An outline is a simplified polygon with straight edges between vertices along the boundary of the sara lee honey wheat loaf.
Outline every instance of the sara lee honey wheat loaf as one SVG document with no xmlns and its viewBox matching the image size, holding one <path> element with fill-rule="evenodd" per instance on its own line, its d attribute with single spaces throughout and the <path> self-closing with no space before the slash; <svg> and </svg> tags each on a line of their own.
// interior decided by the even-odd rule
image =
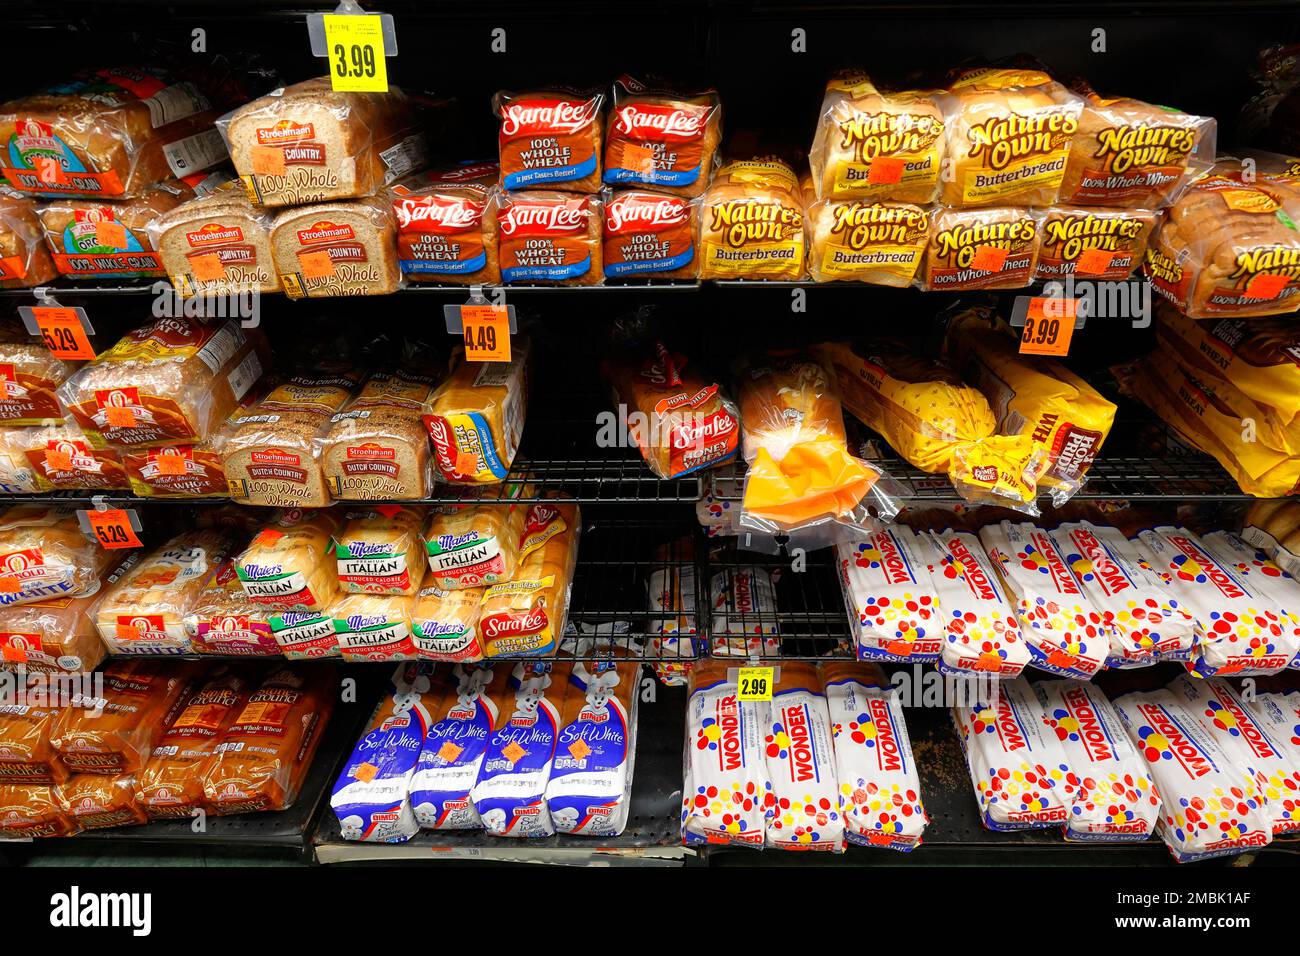
<svg viewBox="0 0 1300 956">
<path fill-rule="evenodd" d="M 807 206 L 808 272 L 815 282 L 850 280 L 904 288 L 915 281 L 923 260 L 929 237 L 931 213 L 923 207 L 904 203 L 857 200 L 820 200 Z"/>
<path fill-rule="evenodd" d="M 502 91 L 495 94 L 492 109 L 500 119 L 499 136 L 499 159 L 502 186 L 508 190 L 533 189 L 558 189 L 578 193 L 594 193 L 600 189 L 604 94 L 597 91 L 581 91 L 565 88 L 552 88 L 515 93 Z"/>
<path fill-rule="evenodd" d="M 22 428 L 0 428 L 0 457 L 9 462 L 9 479 L 21 484 L 30 476 L 30 491 L 110 489 L 123 489 L 131 487 L 121 456 L 115 448 L 95 447 L 84 433 L 72 423 Z"/>
<path fill-rule="evenodd" d="M 702 197 L 698 215 L 699 229 L 698 254 L 701 279 L 770 279 L 793 280 L 803 277 L 805 252 L 803 203 L 794 169 L 781 160 L 766 158 L 725 164 Z"/>
<path fill-rule="evenodd" d="M 332 603 L 338 591 L 337 565 L 332 550 L 333 537 L 342 527 L 343 517 L 336 509 L 318 510 L 288 508 L 277 514 L 273 521 L 259 531 L 248 546 L 235 560 L 236 571 L 248 597 L 259 604 L 275 609 L 313 612 L 322 610 Z"/>
<path fill-rule="evenodd" d="M 387 294 L 396 290 L 402 280 L 395 237 L 396 224 L 390 203 L 382 196 L 351 201 L 322 204 L 281 211 L 273 220 L 271 236 L 273 255 L 284 291 L 291 298 Z"/>
<path fill-rule="evenodd" d="M 272 214 L 253 207 L 241 191 L 232 186 L 190 201 L 156 218 L 149 228 L 149 234 L 174 287 L 183 297 L 205 292 L 227 294 L 246 291 L 269 293 L 281 291 L 282 287 L 272 252 L 271 237 Z"/>
<path fill-rule="evenodd" d="M 1058 205 L 1047 209 L 1041 224 L 1041 248 L 1034 278 L 1039 281 L 1048 281 L 1072 275 L 1082 279 L 1116 281 L 1128 278 L 1142 264 L 1148 240 L 1157 222 L 1157 212 L 1145 209 L 1092 208 Z"/>
<path fill-rule="evenodd" d="M 111 554 L 87 538 L 82 532 L 74 509 L 70 507 L 29 504 L 12 506 L 0 514 L 0 607 L 34 603 L 59 597 L 85 596 L 98 590 L 102 575 L 112 562 Z"/>
<path fill-rule="evenodd" d="M 0 288 L 25 288 L 45 284 L 57 277 L 58 273 L 44 240 L 44 232 L 34 202 L 4 190 L 0 190 Z"/>
<path fill-rule="evenodd" d="M 254 203 L 269 206 L 290 206 L 375 195 L 383 186 L 425 164 L 428 144 L 418 124 L 416 103 L 395 86 L 384 93 L 334 92 L 329 77 L 318 77 L 272 91 L 224 116 L 218 125 L 228 141 L 231 158 Z"/>
<path fill-rule="evenodd" d="M 254 385 L 269 362 L 269 347 L 260 329 L 244 329 L 238 319 L 208 321 L 180 316 L 163 317 L 130 333 L 75 373 L 59 390 L 59 398 L 82 429 L 105 443 L 139 448 L 204 439 L 227 418 Z"/>
<path fill-rule="evenodd" d="M 1033 277 L 1040 256 L 1042 211 L 1020 207 L 998 207 L 973 209 L 936 209 L 931 215 L 931 228 L 923 274 L 924 288 L 930 291 L 960 291 L 982 289 L 1018 288 L 1028 285 Z"/>
<path fill-rule="evenodd" d="M 665 86 L 648 84 L 624 74 L 615 82 L 604 157 L 604 182 L 611 185 L 644 186 L 685 197 L 699 196 L 707 186 L 715 165 L 718 146 L 721 139 L 721 103 L 716 90 L 689 92 Z"/>
<path fill-rule="evenodd" d="M 602 257 L 604 273 L 607 278 L 642 276 L 653 278 L 694 278 L 698 271 L 695 243 L 698 204 L 682 197 L 638 189 L 620 191 L 604 204 L 603 241 Z"/>
<path fill-rule="evenodd" d="M 234 559 L 222 562 L 211 572 L 182 622 L 194 653 L 227 657 L 256 657 L 279 656 L 281 652 L 272 632 L 267 607 L 255 601 L 247 594 L 239 577 Z"/>
<path fill-rule="evenodd" d="M 349 511 L 346 523 L 334 537 L 334 553 L 337 560 L 340 590 L 346 593 L 414 596 L 419 590 L 427 569 L 422 535 L 425 513 L 421 508 L 386 505 L 371 511 Z"/>
<path fill-rule="evenodd" d="M 13 426 L 58 424 L 63 422 L 65 415 L 56 393 L 58 388 L 82 363 L 55 359 L 45 344 L 11 323 L 0 326 L 0 425 Z"/>
<path fill-rule="evenodd" d="M 593 195 L 579 196 L 551 190 L 531 190 L 521 192 L 500 194 L 496 203 L 498 258 L 503 282 L 576 285 L 597 285 L 603 281 L 602 252 L 602 199 Z"/>
<path fill-rule="evenodd" d="M 500 280 L 497 245 L 497 222 L 490 196 L 500 174 L 498 163 L 460 163 L 407 177 L 391 186 L 392 208 L 396 223 L 399 264 L 404 275 L 409 281 L 445 284 L 498 284 Z"/>
<path fill-rule="evenodd" d="M 435 391 L 424 409 L 423 420 L 432 444 L 435 475 L 440 481 L 455 484 L 474 484 L 499 482 L 505 479 L 514 460 L 523 431 L 527 407 L 529 344 L 525 338 L 513 343 L 511 361 L 507 363 L 473 363 L 465 361 L 462 350 L 455 352 L 451 374 Z"/>
<path fill-rule="evenodd" d="M 323 507 L 331 501 L 321 463 L 322 439 L 330 426 L 332 417 L 344 406 L 358 386 L 361 374 L 342 364 L 336 369 L 296 375 L 274 389 L 244 415 L 236 417 L 223 433 L 223 464 L 231 498 L 242 503 L 281 507 Z"/>
</svg>

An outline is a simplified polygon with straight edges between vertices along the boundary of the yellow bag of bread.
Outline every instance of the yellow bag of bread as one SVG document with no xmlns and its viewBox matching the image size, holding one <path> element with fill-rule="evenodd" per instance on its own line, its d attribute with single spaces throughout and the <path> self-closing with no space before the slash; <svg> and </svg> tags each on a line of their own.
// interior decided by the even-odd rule
<svg viewBox="0 0 1300 956">
<path fill-rule="evenodd" d="M 332 547 L 334 537 L 343 526 L 343 515 L 336 509 L 304 509 L 288 508 L 280 512 L 272 522 L 258 532 L 248 546 L 235 560 L 236 572 L 249 598 L 261 605 L 278 610 L 321 611 L 332 603 L 339 589 L 337 564 Z"/>
<path fill-rule="evenodd" d="M 922 287 L 930 291 L 962 291 L 1024 287 L 1031 282 L 1036 270 L 1041 248 L 1043 211 L 1022 207 L 1001 207 L 972 209 L 938 209 L 931 214 L 931 229 L 925 259 Z"/>
<path fill-rule="evenodd" d="M 458 164 L 402 179 L 390 188 L 400 268 L 408 281 L 460 285 L 500 283 L 495 215 L 488 214 L 488 199 L 501 174 L 496 162 Z"/>
<path fill-rule="evenodd" d="M 372 197 L 345 202 L 326 203 L 284 210 L 277 215 L 271 225 L 272 254 L 285 292 L 290 298 L 378 295 L 395 292 L 402 281 L 395 238 L 396 226 L 391 205 L 386 197 Z"/>
<path fill-rule="evenodd" d="M 861 69 L 836 72 L 827 85 L 809 158 L 816 195 L 820 200 L 869 200 L 873 202 L 930 203 L 937 196 L 946 148 L 944 120 L 935 91 L 882 91 Z"/>
<path fill-rule="evenodd" d="M 113 561 L 112 553 L 83 535 L 74 509 L 69 507 L 38 505 L 15 505 L 0 513 L 0 607 L 28 604 L 61 597 L 76 597 L 92 594 L 99 588 L 101 577 Z"/>
<path fill-rule="evenodd" d="M 497 254 L 503 283 L 598 285 L 603 281 L 603 199 L 598 195 L 577 195 L 551 190 L 530 190 L 514 193 L 497 193 L 489 201 L 489 214 L 496 218 Z"/>
<path fill-rule="evenodd" d="M 472 363 L 465 361 L 462 349 L 456 351 L 450 375 L 434 392 L 424 409 L 423 420 L 432 445 L 435 476 L 441 481 L 453 484 L 476 484 L 500 482 L 507 477 L 521 439 L 527 407 L 529 343 L 522 338 L 512 343 L 511 362 Z"/>
<path fill-rule="evenodd" d="M 1148 209 L 1127 209 L 1089 208 L 1059 205 L 1047 209 L 1041 224 L 1040 253 L 1034 276 L 1036 281 L 1060 280 L 1070 275 L 1082 280 L 1115 281 L 1127 279 L 1142 263 L 1148 241 L 1157 221 L 1157 213 Z"/>
<path fill-rule="evenodd" d="M 519 559 L 519 546 L 524 533 L 524 524 L 530 505 L 518 502 L 507 504 L 480 504 L 434 506 L 423 536 L 425 550 L 430 570 L 429 584 L 444 590 L 476 588 L 509 580 L 514 575 Z M 507 488 L 507 497 L 516 497 L 521 486 Z"/>
<path fill-rule="evenodd" d="M 507 190 L 542 188 L 590 194 L 600 190 L 605 94 L 594 90 L 579 90 L 563 87 L 536 89 L 520 92 L 501 91 L 495 94 L 492 104 L 493 112 L 500 118 L 499 143 L 501 186 Z"/>
<path fill-rule="evenodd" d="M 1021 205 L 1044 206 L 1056 203 L 1082 107 L 1082 100 L 1042 71 L 980 67 L 958 71 L 941 100 L 947 131 L 947 154 L 952 174 L 942 178 L 941 202 L 956 207 Z"/>
<path fill-rule="evenodd" d="M 339 585 L 341 592 L 411 596 L 419 592 L 427 567 L 424 554 L 424 541 L 421 535 L 425 517 L 424 509 L 383 504 L 372 511 L 348 512 L 346 522 L 334 538 L 334 553 L 337 560 Z"/>
<path fill-rule="evenodd" d="M 482 608 L 483 588 L 469 588 L 446 590 L 431 586 L 422 589 L 412 611 L 412 635 L 420 660 L 444 661 L 467 663 L 481 660 L 484 654 L 479 640 L 478 625 Z"/>
<path fill-rule="evenodd" d="M 807 211 L 808 273 L 815 282 L 846 280 L 897 287 L 908 287 L 915 281 L 928 245 L 931 213 L 919 206 L 900 203 L 858 200 L 822 200 L 811 204 Z"/>
<path fill-rule="evenodd" d="M 340 653 L 345 661 L 392 661 L 415 660 L 418 656 L 412 633 L 412 613 L 416 599 L 414 594 L 400 596 L 354 593 L 341 596 L 330 608 Z"/>
<path fill-rule="evenodd" d="M 685 197 L 699 196 L 709 184 L 722 134 L 721 126 L 722 106 L 716 89 L 692 92 L 665 86 L 653 86 L 625 74 L 615 82 L 604 156 L 604 183 L 614 186 L 642 186 Z"/>
<path fill-rule="evenodd" d="M 33 202 L 5 188 L 0 189 L 0 288 L 28 288 L 46 284 L 57 278 L 58 272 L 44 240 L 44 231 Z"/>
<path fill-rule="evenodd" d="M 272 293 L 283 290 L 272 252 L 271 231 L 272 215 L 251 205 L 243 191 L 233 184 L 228 188 L 219 188 L 209 195 L 191 200 L 156 218 L 149 227 L 149 234 L 175 289 L 182 297 L 203 293 L 227 294 Z"/>
<path fill-rule="evenodd" d="M 0 426 L 54 425 L 63 423 L 65 415 L 57 396 L 57 390 L 82 363 L 55 359 L 41 339 L 25 334 L 17 325 L 0 325 Z"/>
<path fill-rule="evenodd" d="M 748 161 L 731 162 L 723 166 L 702 198 L 699 213 L 698 259 L 701 279 L 761 279 L 796 280 L 804 277 L 805 251 L 804 206 L 795 172 L 786 162 L 775 158 L 759 158 Z"/>
<path fill-rule="evenodd" d="M 70 423 L 24 428 L 0 428 L 0 455 L 9 462 L 10 480 L 22 484 L 30 484 L 29 491 L 126 489 L 131 487 L 122 456 L 117 449 L 94 444 L 80 428 Z"/>
</svg>

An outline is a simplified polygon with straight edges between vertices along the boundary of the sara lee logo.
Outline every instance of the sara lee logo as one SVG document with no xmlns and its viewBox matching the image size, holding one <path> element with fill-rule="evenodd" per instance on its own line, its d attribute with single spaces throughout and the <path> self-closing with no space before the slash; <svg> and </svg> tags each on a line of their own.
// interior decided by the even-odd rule
<svg viewBox="0 0 1300 956">
<path fill-rule="evenodd" d="M 652 104 L 628 104 L 615 111 L 614 132 L 631 138 L 647 140 L 668 139 L 686 141 L 701 138 L 710 112 L 710 107 L 683 108 Z"/>
<path fill-rule="evenodd" d="M 715 706 L 715 712 L 720 734 L 718 741 L 719 769 L 725 772 L 735 771 L 743 766 L 743 753 L 740 735 L 740 722 L 736 696 L 732 695 L 725 695 L 719 698 Z"/>
<path fill-rule="evenodd" d="M 587 230 L 588 211 L 585 201 L 580 199 L 555 202 L 523 202 L 518 200 L 511 202 L 499 216 L 500 231 L 506 236 L 521 236 L 544 235 L 552 233 L 575 233 Z"/>
<path fill-rule="evenodd" d="M 280 145 L 313 140 L 315 136 L 314 125 L 310 123 L 304 124 L 296 123 L 290 120 L 281 120 L 271 127 L 267 128 L 258 128 L 255 135 L 258 145 Z"/>
<path fill-rule="evenodd" d="M 400 230 L 409 231 L 456 232 L 478 227 L 481 222 L 485 203 L 466 199 L 447 200 L 432 196 L 403 198 L 394 204 L 394 210 Z"/>
<path fill-rule="evenodd" d="M 1079 589 L 1074 579 L 1057 550 L 1046 534 L 1040 531 L 1035 531 L 1030 534 L 1030 541 L 1043 557 L 1055 586 L 1060 593 L 1070 595 L 1079 595 Z"/>
<path fill-rule="evenodd" d="M 546 628 L 548 621 L 545 607 L 539 606 L 521 615 L 505 613 L 488 616 L 481 621 L 481 628 L 486 638 L 493 639 L 503 636 L 510 636 L 537 633 Z"/>
<path fill-rule="evenodd" d="M 1112 557 L 1109 551 L 1097 537 L 1085 528 L 1079 528 L 1070 532 L 1070 537 L 1082 555 L 1087 558 L 1090 570 L 1107 595 L 1113 596 L 1132 587 L 1132 583 Z"/>
<path fill-rule="evenodd" d="M 444 475 L 459 475 L 455 456 L 450 426 L 446 419 L 440 416 L 425 415 L 424 421 L 434 452 L 439 472 Z"/>
<path fill-rule="evenodd" d="M 894 725 L 891 717 L 887 700 L 880 697 L 872 697 L 868 703 L 868 712 L 876 732 L 875 749 L 879 768 L 884 771 L 902 771 L 903 762 Z"/>
<path fill-rule="evenodd" d="M 1078 725 L 1077 733 L 1091 760 L 1097 762 L 1115 759 L 1115 754 L 1112 744 L 1093 706 L 1088 694 L 1083 688 L 1067 688 L 1063 696 L 1065 704 Z"/>
<path fill-rule="evenodd" d="M 1246 597 L 1246 593 L 1218 563 L 1194 542 L 1182 535 L 1171 535 L 1169 540 L 1180 551 L 1190 559 L 1198 564 L 1210 582 L 1227 598 L 1236 599 Z"/>
<path fill-rule="evenodd" d="M 960 537 L 954 536 L 947 541 L 948 551 L 960 568 L 960 573 L 973 595 L 982 600 L 993 601 L 1000 601 L 999 596 L 979 561 L 974 556 Z"/>
<path fill-rule="evenodd" d="M 606 231 L 611 234 L 620 234 L 641 230 L 660 231 L 666 228 L 687 223 L 689 207 L 685 201 L 670 197 L 648 200 L 632 195 L 625 195 L 612 200 L 606 207 Z"/>
<path fill-rule="evenodd" d="M 880 565 L 887 582 L 891 584 L 902 584 L 916 581 L 909 565 L 899 548 L 897 540 L 892 532 L 885 530 L 874 535 L 872 541 L 880 555 Z"/>
<path fill-rule="evenodd" d="M 1139 710 L 1146 719 L 1151 729 L 1163 739 L 1173 757 L 1191 779 L 1197 779 L 1215 771 L 1215 766 L 1201 750 L 1183 731 L 1176 721 L 1158 704 L 1139 704 Z M 1143 737 L 1149 750 L 1152 742 L 1148 735 Z"/>
<path fill-rule="evenodd" d="M 300 455 L 273 448 L 253 452 L 250 459 L 257 464 L 295 466 L 300 464 Z"/>
<path fill-rule="evenodd" d="M 817 778 L 817 769 L 811 739 L 811 731 L 806 706 L 801 704 L 793 707 L 782 707 L 781 712 L 781 719 L 785 726 L 790 742 L 788 768 L 792 782 L 806 782 Z"/>
<path fill-rule="evenodd" d="M 386 448 L 372 443 L 368 443 L 363 445 L 346 447 L 346 457 L 350 459 L 378 461 L 391 461 L 396 459 L 396 451 L 392 448 Z"/>
<path fill-rule="evenodd" d="M 229 226 L 218 223 L 206 223 L 197 230 L 186 233 L 186 241 L 193 248 L 243 241 L 244 237 L 241 227 L 235 226 Z"/>
<path fill-rule="evenodd" d="M 297 231 L 298 242 L 302 245 L 308 245 L 325 242 L 349 241 L 355 239 L 355 232 L 351 226 L 338 224 L 328 221 L 321 221 L 306 229 Z"/>
<path fill-rule="evenodd" d="M 522 136 L 554 134 L 574 134 L 591 123 L 601 103 L 600 97 L 583 101 L 555 100 L 525 100 L 512 103 L 505 108 L 502 116 L 501 135 L 507 138 Z"/>
<path fill-rule="evenodd" d="M 698 420 L 687 420 L 676 423 L 673 427 L 671 435 L 671 447 L 675 449 L 691 448 L 701 443 L 727 437 L 735 431 L 737 426 L 733 417 L 727 411 L 720 411 Z"/>
</svg>

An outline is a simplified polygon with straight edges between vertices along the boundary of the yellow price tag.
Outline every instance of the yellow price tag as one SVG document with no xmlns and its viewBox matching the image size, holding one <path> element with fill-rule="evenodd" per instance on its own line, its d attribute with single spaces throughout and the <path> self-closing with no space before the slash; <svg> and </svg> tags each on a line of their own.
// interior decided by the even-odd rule
<svg viewBox="0 0 1300 956">
<path fill-rule="evenodd" d="M 742 701 L 772 701 L 774 667 L 738 667 L 738 699 Z"/>
<path fill-rule="evenodd" d="M 332 85 L 333 90 L 347 92 L 387 92 L 389 88 L 387 76 L 381 16 L 377 14 L 351 15 L 325 14 L 323 18 Z"/>
</svg>

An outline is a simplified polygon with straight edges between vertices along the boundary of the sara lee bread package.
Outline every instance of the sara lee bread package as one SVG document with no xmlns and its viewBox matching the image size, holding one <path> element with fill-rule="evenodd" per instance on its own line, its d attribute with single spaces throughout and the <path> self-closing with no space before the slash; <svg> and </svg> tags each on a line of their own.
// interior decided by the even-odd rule
<svg viewBox="0 0 1300 956">
<path fill-rule="evenodd" d="M 427 568 L 421 534 L 424 518 L 424 510 L 388 505 L 372 511 L 349 512 L 346 522 L 334 538 L 333 548 L 337 560 L 340 591 L 345 593 L 413 596 L 418 593 Z"/>
<path fill-rule="evenodd" d="M 1175 304 L 1186 315 L 1198 319 L 1238 316 L 1262 316 L 1294 312 L 1300 305 L 1300 230 L 1294 217 L 1300 213 L 1300 200 L 1276 187 L 1266 175 L 1247 182 L 1239 163 L 1228 161 L 1191 182 L 1167 212 L 1147 251 L 1144 270 L 1154 290 Z"/>
<path fill-rule="evenodd" d="M 269 206 L 286 206 L 371 196 L 396 179 L 423 166 L 428 147 L 418 125 L 416 103 L 395 86 L 384 93 L 334 92 L 329 77 L 318 77 L 275 90 L 222 117 L 218 125 L 227 140 L 233 162 L 253 203 Z"/>
<path fill-rule="evenodd" d="M 822 199 L 807 207 L 808 272 L 815 282 L 846 280 L 898 287 L 910 286 L 916 279 L 929 242 L 931 212 L 919 206 L 901 203 L 850 199 L 838 200 Z"/>
<path fill-rule="evenodd" d="M 472 363 L 465 360 L 459 349 L 453 357 L 453 367 L 448 377 L 435 391 L 424 409 L 423 418 L 432 446 L 435 475 L 439 481 L 454 484 L 475 484 L 499 482 L 505 479 L 513 462 L 522 436 L 527 406 L 529 343 L 525 340 L 513 342 L 511 362 Z"/>
<path fill-rule="evenodd" d="M 67 813 L 56 787 L 47 786 L 0 785 L 0 837 L 19 840 L 68 836 L 78 833 L 78 823 Z"/>
<path fill-rule="evenodd" d="M 64 597 L 80 597 L 92 594 L 99 588 L 101 577 L 112 562 L 111 553 L 91 541 L 82 533 L 75 511 L 70 507 L 16 505 L 0 513 L 0 607 L 28 604 Z"/>
<path fill-rule="evenodd" d="M 1016 288 L 1028 285 L 1035 275 L 1041 250 L 1043 211 L 1024 207 L 992 207 L 973 209 L 936 209 L 931 216 L 931 229 L 923 276 L 923 287 L 930 291 L 959 291 Z"/>
<path fill-rule="evenodd" d="M 0 288 L 26 288 L 45 284 L 55 279 L 59 273 L 44 241 L 44 230 L 33 202 L 5 189 L 0 189 Z"/>
<path fill-rule="evenodd" d="M 507 190 L 538 188 L 564 190 L 579 193 L 593 193 L 600 189 L 604 123 L 602 112 L 605 96 L 601 92 L 566 89 L 543 89 L 516 93 L 499 91 L 493 99 L 493 111 L 500 118 L 499 141 L 501 184 Z"/>
<path fill-rule="evenodd" d="M 1039 281 L 1059 280 L 1068 275 L 1087 280 L 1116 281 L 1128 278 L 1142 264 L 1148 240 L 1157 220 L 1155 211 L 1140 209 L 1095 209 L 1067 206 L 1053 206 L 1047 210 L 1041 224 L 1040 252 L 1034 278 Z"/>
<path fill-rule="evenodd" d="M 652 278 L 694 278 L 698 271 L 695 244 L 698 204 L 682 197 L 662 194 L 646 190 L 623 190 L 604 203 L 603 244 L 602 258 L 605 278 L 617 279 L 632 276 L 644 276 Z"/>
<path fill-rule="evenodd" d="M 698 259 L 701 279 L 761 279 L 798 280 L 804 275 L 805 244 L 803 204 L 796 174 L 788 164 L 778 159 L 769 158 L 727 163 L 719 170 L 710 187 L 703 195 L 699 212 Z"/>
<path fill-rule="evenodd" d="M 0 467 L 6 471 L 6 483 L 22 485 L 26 491 L 112 489 L 125 489 L 131 487 L 122 456 L 115 448 L 96 447 L 82 430 L 71 423 L 28 428 L 0 429 Z"/>
<path fill-rule="evenodd" d="M 941 98 L 947 133 L 947 155 L 953 174 L 943 178 L 940 198 L 945 205 L 957 207 L 1020 205 L 1045 206 L 1056 202 L 1078 124 L 1083 102 L 1042 71 L 993 68 L 973 68 L 959 71 Z"/>
<path fill-rule="evenodd" d="M 64 422 L 64 414 L 57 397 L 57 390 L 81 363 L 55 359 L 42 341 L 26 334 L 16 326 L 7 324 L 0 327 L 0 426 L 58 425 Z"/>
<path fill-rule="evenodd" d="M 157 655 L 192 653 L 192 643 L 184 623 L 211 577 L 230 554 L 231 544 L 226 535 L 210 530 L 196 530 L 177 535 L 134 565 L 106 590 L 96 609 L 96 621 L 102 640 L 112 653 Z"/>
<path fill-rule="evenodd" d="M 404 178 L 391 187 L 392 206 L 397 232 L 396 240 L 401 271 L 410 281 L 449 284 L 496 284 L 500 282 L 495 211 L 488 200 L 501 174 L 497 163 L 463 163 Z"/>
<path fill-rule="evenodd" d="M 603 200 L 595 195 L 576 195 L 550 190 L 531 190 L 501 195 L 495 205 L 498 257 L 502 281 L 508 283 L 594 285 L 603 282 L 602 250 Z"/>
<path fill-rule="evenodd" d="M 235 418 L 223 432 L 223 465 L 231 498 L 242 503 L 282 507 L 323 507 L 332 501 L 321 463 L 322 440 L 335 414 L 343 408 L 360 384 L 361 374 L 348 365 L 340 362 L 336 368 L 323 368 L 291 377 L 242 415 Z"/>
<path fill-rule="evenodd" d="M 213 109 L 227 105 L 232 91 L 215 70 L 195 71 L 193 77 L 182 78 L 158 69 L 145 67 L 90 70 L 47 90 L 0 105 L 0 140 L 8 145 L 0 162 L 0 171 L 14 188 L 32 194 L 117 199 L 133 198 L 149 186 L 166 178 L 185 176 L 211 167 L 226 159 L 226 150 L 215 127 Z"/>
<path fill-rule="evenodd" d="M 444 590 L 457 590 L 501 583 L 512 578 L 519 563 L 519 548 L 524 535 L 525 521 L 531 505 L 513 502 L 509 504 L 476 504 L 434 506 L 423 535 L 429 568 L 429 584 Z M 507 497 L 516 497 L 519 486 L 507 489 Z"/>
<path fill-rule="evenodd" d="M 692 93 L 646 83 L 626 75 L 615 82 L 605 148 L 604 179 L 606 184 L 644 186 L 686 197 L 698 196 L 708 186 L 721 136 L 721 104 L 715 89 Z"/>
<path fill-rule="evenodd" d="M 946 148 L 945 123 L 934 91 L 881 91 L 864 72 L 856 70 L 840 71 L 828 82 L 809 158 L 816 196 L 824 201 L 867 200 L 867 207 L 876 202 L 928 203 L 936 199 Z"/>
<path fill-rule="evenodd" d="M 290 298 L 387 294 L 396 290 L 402 280 L 395 239 L 395 221 L 390 203 L 382 196 L 351 201 L 328 203 L 284 210 L 277 215 L 271 224 L 271 241 L 274 260 L 285 292 Z"/>
<path fill-rule="evenodd" d="M 82 430 L 110 444 L 141 448 L 204 439 L 223 422 L 255 383 L 269 362 L 269 348 L 260 330 L 242 328 L 238 319 L 204 321 L 183 317 L 163 317 L 132 332 L 77 371 L 59 390 L 59 397 Z"/>
<path fill-rule="evenodd" d="M 149 235 L 174 286 L 181 295 L 188 296 L 200 293 L 277 292 L 282 288 L 272 251 L 270 213 L 254 208 L 242 191 L 232 184 L 201 198 L 194 199 L 156 218 L 149 227 Z"/>
<path fill-rule="evenodd" d="M 348 661 L 414 661 L 418 656 L 412 636 L 411 614 L 415 600 L 414 596 L 397 596 L 353 593 L 344 595 L 330 605 L 329 612 L 334 622 L 335 632 L 341 656 Z"/>
<path fill-rule="evenodd" d="M 335 534 L 341 529 L 343 518 L 337 511 L 290 508 L 280 512 L 272 522 L 258 532 L 249 545 L 235 560 L 236 571 L 248 597 L 260 604 L 272 609 L 314 612 L 322 611 L 333 603 L 338 590 L 338 569 L 332 546 Z"/>
<path fill-rule="evenodd" d="M 411 611 L 412 639 L 419 659 L 432 661 L 473 662 L 481 660 L 484 655 L 478 635 L 478 623 L 481 615 L 483 592 L 482 588 L 464 588 L 453 590 L 444 590 L 432 585 L 422 589 Z"/>
<path fill-rule="evenodd" d="M 413 499 L 430 495 L 433 469 L 429 440 L 422 421 L 422 409 L 432 395 L 438 380 L 422 371 L 401 369 L 373 373 L 346 407 L 331 418 L 329 428 L 321 438 L 321 467 L 331 494 L 340 500 Z"/>
<path fill-rule="evenodd" d="M 911 661 L 938 661 L 944 641 L 946 624 L 930 574 L 930 567 L 939 560 L 932 541 L 901 524 L 887 526 L 873 520 L 867 526 L 868 536 L 861 542 L 841 542 L 836 549 L 838 569 L 851 620 L 856 622 L 856 651 L 860 659 Z"/>
</svg>

